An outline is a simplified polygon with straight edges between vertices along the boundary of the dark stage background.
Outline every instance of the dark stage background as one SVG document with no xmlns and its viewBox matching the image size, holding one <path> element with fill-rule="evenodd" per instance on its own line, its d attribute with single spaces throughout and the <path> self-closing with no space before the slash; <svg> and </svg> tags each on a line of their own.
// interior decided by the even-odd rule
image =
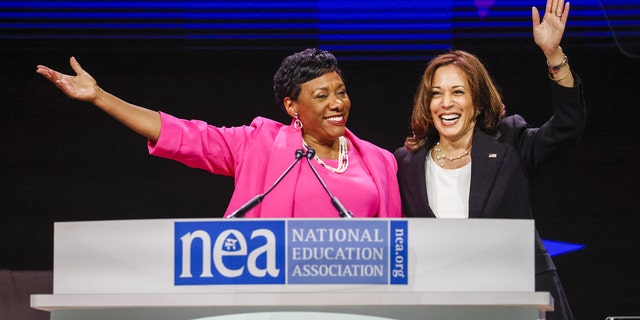
<svg viewBox="0 0 640 320">
<path fill-rule="evenodd" d="M 548 82 L 544 57 L 531 38 L 529 9 L 497 5 L 482 19 L 469 14 L 471 2 L 459 1 L 447 8 L 449 25 L 435 41 L 417 38 L 394 44 L 392 31 L 383 39 L 345 41 L 308 35 L 292 39 L 259 31 L 261 37 L 224 38 L 222 31 L 211 37 L 184 37 L 185 30 L 159 26 L 133 31 L 127 29 L 95 30 L 86 25 L 66 34 L 48 24 L 26 30 L 9 18 L 17 9 L 4 9 L 0 67 L 0 269 L 23 270 L 52 270 L 53 225 L 55 221 L 220 217 L 233 190 L 233 178 L 216 176 L 147 154 L 146 141 L 91 105 L 66 99 L 51 83 L 34 72 L 38 63 L 71 73 L 67 59 L 73 54 L 103 88 L 131 102 L 186 118 L 200 119 L 219 126 L 247 125 L 257 115 L 288 122 L 287 115 L 273 104 L 272 77 L 283 57 L 313 45 L 332 50 L 339 58 L 353 104 L 348 127 L 359 136 L 392 151 L 402 144 L 407 133 L 412 97 L 429 56 L 451 47 L 474 52 L 484 61 L 503 92 L 509 114 L 520 113 L 536 127 L 550 116 Z M 600 6 L 598 2 L 571 3 L 576 16 L 570 21 L 563 46 L 572 67 L 582 78 L 589 114 L 587 132 L 579 145 L 541 170 L 540 177 L 533 182 L 536 224 L 543 238 L 585 245 L 584 249 L 554 257 L 576 319 L 602 319 L 610 315 L 639 315 L 640 284 L 637 270 L 640 263 L 639 141 L 640 102 L 640 32 L 638 28 L 638 3 L 625 7 L 616 4 L 614 19 L 633 21 L 620 33 L 612 33 L 602 12 L 586 15 Z M 506 20 L 516 23 L 510 30 L 496 27 Z M 433 34 L 426 30 L 412 30 L 410 34 Z M 385 47 L 371 47 L 384 41 Z"/>
</svg>

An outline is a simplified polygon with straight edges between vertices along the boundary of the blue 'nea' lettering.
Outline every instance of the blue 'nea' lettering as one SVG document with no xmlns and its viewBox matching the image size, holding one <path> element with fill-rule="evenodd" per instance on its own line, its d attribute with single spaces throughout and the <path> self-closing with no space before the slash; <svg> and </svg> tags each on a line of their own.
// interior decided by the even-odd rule
<svg viewBox="0 0 640 320">
<path fill-rule="evenodd" d="M 229 278 L 240 277 L 245 270 L 245 265 L 250 274 L 255 277 L 263 277 L 267 274 L 272 277 L 277 277 L 280 271 L 276 265 L 276 238 L 272 231 L 265 229 L 256 229 L 251 234 L 251 240 L 261 236 L 266 240 L 265 244 L 249 251 L 245 237 L 239 230 L 229 229 L 220 233 L 216 239 L 212 249 L 211 238 L 208 233 L 202 230 L 187 233 L 181 237 L 182 249 L 182 271 L 179 278 L 192 278 L 191 269 L 191 249 L 194 239 L 199 239 L 202 243 L 202 269 L 201 278 L 213 278 L 212 264 L 221 276 Z M 247 256 L 246 264 L 236 269 L 230 269 L 224 263 L 223 258 L 227 256 Z M 257 267 L 256 261 L 264 254 L 266 263 L 264 268 Z M 230 239 L 236 239 L 230 243 Z"/>
</svg>

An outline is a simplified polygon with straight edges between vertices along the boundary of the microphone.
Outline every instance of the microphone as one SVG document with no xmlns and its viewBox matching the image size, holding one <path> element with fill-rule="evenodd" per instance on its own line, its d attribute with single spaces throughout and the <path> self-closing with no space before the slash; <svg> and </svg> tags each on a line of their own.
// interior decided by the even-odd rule
<svg viewBox="0 0 640 320">
<path fill-rule="evenodd" d="M 308 147 L 305 155 L 308 163 L 310 167 L 321 184 L 331 199 L 331 204 L 335 207 L 339 214 L 343 218 L 349 218 L 347 219 L 353 218 L 353 214 L 349 211 L 344 206 L 337 197 L 333 196 L 320 176 L 316 170 L 313 166 L 310 160 L 315 157 L 315 150 L 310 147 Z"/>
<path fill-rule="evenodd" d="M 299 160 L 303 157 L 305 153 L 302 149 L 295 150 L 295 160 L 283 173 L 266 192 L 263 193 L 256 196 L 247 202 L 238 209 L 231 213 L 226 219 L 235 218 L 243 218 L 247 212 L 253 208 L 261 202 L 268 193 L 272 191 L 275 186 L 284 178 Z"/>
</svg>

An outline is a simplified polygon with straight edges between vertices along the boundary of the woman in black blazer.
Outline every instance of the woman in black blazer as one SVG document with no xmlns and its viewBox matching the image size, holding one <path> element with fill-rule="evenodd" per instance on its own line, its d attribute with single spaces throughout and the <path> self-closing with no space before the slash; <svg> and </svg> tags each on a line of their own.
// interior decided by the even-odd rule
<svg viewBox="0 0 640 320">
<path fill-rule="evenodd" d="M 405 146 L 395 151 L 404 214 L 408 217 L 465 218 L 501 218 L 532 219 L 530 200 L 529 177 L 534 175 L 539 165 L 579 139 L 584 129 L 586 120 L 581 81 L 571 70 L 566 56 L 559 45 L 569 13 L 569 4 L 561 0 L 548 0 L 542 22 L 536 8 L 532 8 L 534 41 L 546 55 L 555 115 L 539 128 L 531 128 L 522 117 L 517 115 L 506 117 L 500 94 L 482 63 L 473 55 L 463 51 L 454 51 L 435 57 L 426 68 L 415 97 L 411 124 L 414 135 L 406 140 Z M 548 291 L 554 297 L 555 311 L 548 314 L 546 319 L 574 319 L 553 263 L 536 232 L 536 291 Z"/>
</svg>

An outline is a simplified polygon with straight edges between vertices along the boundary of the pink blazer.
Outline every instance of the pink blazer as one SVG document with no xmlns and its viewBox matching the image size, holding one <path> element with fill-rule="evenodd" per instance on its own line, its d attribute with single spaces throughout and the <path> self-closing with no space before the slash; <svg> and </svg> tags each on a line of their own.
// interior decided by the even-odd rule
<svg viewBox="0 0 640 320">
<path fill-rule="evenodd" d="M 190 167 L 203 169 L 216 174 L 233 176 L 235 180 L 235 189 L 225 213 L 225 217 L 257 195 L 266 191 L 295 159 L 295 150 L 301 149 L 301 135 L 299 130 L 272 120 L 260 117 L 255 118 L 249 126 L 233 127 L 214 127 L 202 121 L 179 119 L 161 112 L 162 126 L 160 136 L 155 145 L 149 142 L 149 154 L 178 161 Z M 397 163 L 391 153 L 357 137 L 347 129 L 345 135 L 357 149 L 378 190 L 379 198 L 379 207 L 376 217 L 401 217 L 402 213 L 397 176 Z M 247 213 L 246 217 L 285 218 L 293 216 L 293 201 L 282 201 L 290 198 L 296 188 L 296 179 L 284 179 L 264 199 L 261 203 Z M 295 166 L 288 174 L 294 176 L 298 174 L 301 166 Z M 336 217 L 335 211 L 331 206 L 331 211 L 325 217 Z"/>
</svg>

